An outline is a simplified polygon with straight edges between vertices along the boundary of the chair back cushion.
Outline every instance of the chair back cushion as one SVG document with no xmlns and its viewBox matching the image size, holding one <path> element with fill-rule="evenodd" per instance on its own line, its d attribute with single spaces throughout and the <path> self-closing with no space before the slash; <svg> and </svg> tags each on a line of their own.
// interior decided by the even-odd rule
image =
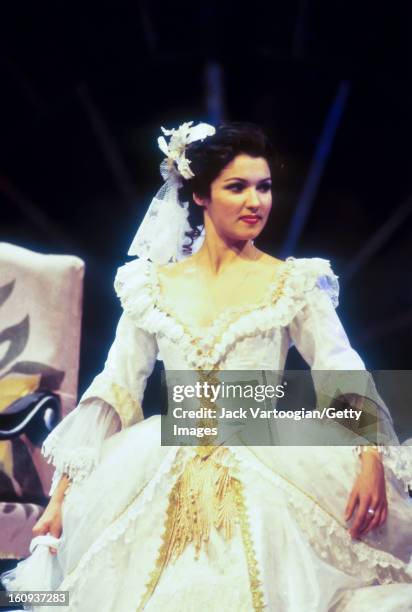
<svg viewBox="0 0 412 612">
<path fill-rule="evenodd" d="M 30 392 L 41 390 L 50 391 L 59 395 L 62 403 L 62 417 L 76 406 L 79 362 L 84 264 L 78 257 L 63 255 L 45 255 L 6 243 L 0 243 L 0 412 L 4 412 L 12 402 Z M 19 437 L 9 440 L 0 441 L 0 502 L 12 503 L 16 502 L 27 503 L 45 499 L 50 486 L 52 469 L 41 456 L 40 449 L 23 434 Z"/>
</svg>

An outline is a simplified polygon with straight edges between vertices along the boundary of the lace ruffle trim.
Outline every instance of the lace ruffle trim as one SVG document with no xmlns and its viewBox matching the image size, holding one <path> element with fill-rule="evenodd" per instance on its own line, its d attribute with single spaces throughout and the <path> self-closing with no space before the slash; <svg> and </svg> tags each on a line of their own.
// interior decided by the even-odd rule
<svg viewBox="0 0 412 612">
<path fill-rule="evenodd" d="M 307 293 L 316 287 L 327 292 L 335 308 L 338 304 L 339 287 L 337 278 L 332 271 L 328 261 L 320 258 L 302 259 L 289 258 L 285 263 L 285 269 L 278 279 L 270 286 L 267 299 L 260 304 L 227 309 L 203 337 L 194 336 L 176 317 L 162 308 L 159 285 L 154 264 L 146 260 L 134 260 L 119 268 L 115 281 L 115 289 L 121 300 L 123 308 L 132 316 L 138 326 L 152 333 L 162 334 L 183 346 L 189 363 L 194 369 L 199 368 L 207 369 L 221 361 L 230 349 L 239 339 L 255 335 L 256 331 L 265 333 L 276 327 L 286 327 L 307 302 Z"/>
<path fill-rule="evenodd" d="M 357 576 L 365 581 L 376 580 L 381 584 L 388 584 L 394 581 L 407 582 L 412 582 L 412 559 L 408 564 L 389 553 L 373 547 L 362 541 L 353 542 L 347 528 L 339 523 L 337 519 L 326 511 L 320 504 L 290 483 L 267 466 L 260 464 L 261 474 L 268 470 L 271 480 L 275 479 L 277 485 L 286 495 L 295 519 L 318 555 L 327 562 L 339 568 L 347 574 Z M 239 463 L 251 473 L 256 470 L 256 463 L 246 458 L 243 452 L 239 452 L 238 447 L 231 447 L 232 452 L 237 456 Z"/>
<path fill-rule="evenodd" d="M 147 505 L 151 502 L 160 485 L 164 481 L 164 476 L 170 473 L 173 477 L 173 481 L 177 478 L 182 468 L 179 463 L 175 464 L 176 455 L 179 449 L 175 447 L 167 455 L 160 466 L 156 475 L 139 493 L 126 512 L 114 523 L 109 526 L 103 533 L 99 539 L 95 541 L 83 556 L 77 565 L 66 577 L 59 589 L 71 589 L 78 579 L 82 575 L 85 568 L 90 563 L 99 558 L 99 553 L 111 542 L 117 540 L 125 535 L 131 522 L 135 520 L 147 509 Z"/>
<path fill-rule="evenodd" d="M 65 448 L 64 442 L 59 435 L 53 436 L 53 431 L 44 442 L 42 448 L 42 453 L 48 463 L 52 463 L 56 468 L 59 474 L 67 474 L 71 481 L 75 482 L 79 482 L 89 475 L 92 470 L 96 467 L 99 459 L 99 449 L 82 446 L 70 449 Z"/>
<path fill-rule="evenodd" d="M 42 453 L 45 458 L 56 467 L 58 474 L 66 473 L 73 482 L 79 482 L 89 475 L 96 466 L 100 457 L 100 444 L 88 445 L 81 445 L 69 448 L 63 434 L 56 430 L 51 432 L 44 442 L 42 448 Z M 143 419 L 143 413 L 140 403 L 133 399 L 128 391 L 110 380 L 105 376 L 97 376 L 81 399 L 80 405 L 95 398 L 102 400 L 112 407 L 120 418 L 123 429 Z"/>
<path fill-rule="evenodd" d="M 347 529 L 334 517 L 325 510 L 315 501 L 268 467 L 259 462 L 259 473 L 262 477 L 268 471 L 271 481 L 275 480 L 277 487 L 286 494 L 287 502 L 294 518 L 316 552 L 321 558 L 350 575 L 356 576 L 363 581 L 377 580 L 381 584 L 388 584 L 392 582 L 412 582 L 412 563 L 406 563 L 391 554 L 373 547 L 362 541 L 353 542 Z M 160 486 L 164 489 L 165 496 L 181 474 L 191 454 L 176 448 L 165 457 L 156 475 L 138 495 L 121 517 L 107 528 L 99 539 L 93 544 L 66 578 L 60 588 L 69 590 L 82 577 L 85 567 L 101 558 L 102 551 L 112 542 L 117 541 L 126 535 L 132 522 L 144 512 Z M 248 459 L 240 449 L 231 447 L 232 458 L 226 462 L 234 468 L 234 476 L 239 477 L 247 468 L 247 474 L 252 475 L 257 468 L 255 460 Z M 251 543 L 258 541 L 251 522 Z M 169 474 L 171 478 L 164 478 Z"/>
</svg>

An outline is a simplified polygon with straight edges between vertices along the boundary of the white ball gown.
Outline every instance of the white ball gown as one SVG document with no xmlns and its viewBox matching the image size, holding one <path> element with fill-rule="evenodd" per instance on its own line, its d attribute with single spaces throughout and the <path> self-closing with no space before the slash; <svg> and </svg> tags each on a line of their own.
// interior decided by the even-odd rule
<svg viewBox="0 0 412 612">
<path fill-rule="evenodd" d="M 265 300 L 259 304 L 226 310 L 203 336 L 197 336 L 162 304 L 157 266 L 146 260 L 134 260 L 118 270 L 115 285 L 124 309 L 103 372 L 96 377 L 75 410 L 64 419 L 45 441 L 44 452 L 56 466 L 54 484 L 64 471 L 73 479 L 63 505 L 63 531 L 56 556 L 50 555 L 47 546 L 40 546 L 6 578 L 8 590 L 53 588 L 70 591 L 70 604 L 62 610 L 112 612 L 233 612 L 266 610 L 284 612 L 396 612 L 412 610 L 412 507 L 406 490 L 412 467 L 409 448 L 393 447 L 384 457 L 389 513 L 386 524 L 353 542 L 344 519 L 344 510 L 361 463 L 353 447 L 295 447 L 222 446 L 207 456 L 207 448 L 160 446 L 160 416 L 142 420 L 141 400 L 156 359 L 163 360 L 166 370 L 208 369 L 215 366 L 221 370 L 283 370 L 289 345 L 294 344 L 313 370 L 364 370 L 364 363 L 351 346 L 336 313 L 338 283 L 326 259 L 289 259 L 268 289 Z"/>
</svg>

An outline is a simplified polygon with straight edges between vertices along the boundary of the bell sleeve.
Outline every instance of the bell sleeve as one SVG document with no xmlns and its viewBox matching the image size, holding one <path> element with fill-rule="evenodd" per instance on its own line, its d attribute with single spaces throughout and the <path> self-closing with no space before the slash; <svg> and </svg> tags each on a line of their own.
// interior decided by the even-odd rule
<svg viewBox="0 0 412 612">
<path fill-rule="evenodd" d="M 131 426 L 143 419 L 142 400 L 148 377 L 152 373 L 157 356 L 158 350 L 155 334 L 141 327 L 131 313 L 124 310 L 118 323 L 114 341 L 110 349 L 102 372 L 96 376 L 81 398 L 77 407 L 63 419 L 44 441 L 42 449 L 43 456 L 56 467 L 50 493 L 52 493 L 62 474 L 67 474 L 71 481 L 80 481 L 92 471 L 99 460 L 103 441 L 121 429 Z"/>
<path fill-rule="evenodd" d="M 405 492 L 412 481 L 412 450 L 410 446 L 400 446 L 389 409 L 377 392 L 372 376 L 367 372 L 364 362 L 351 344 L 335 309 L 338 305 L 339 289 L 338 278 L 333 272 L 328 261 L 315 258 L 311 260 L 303 260 L 300 289 L 301 305 L 288 327 L 290 340 L 311 368 L 316 394 L 331 399 L 339 397 L 345 399 L 349 405 L 359 408 L 365 408 L 377 416 L 378 436 L 378 448 L 382 453 L 385 464 L 403 484 Z M 362 436 L 353 435 L 354 451 L 359 454 L 364 449 L 365 437 L 359 445 Z M 336 370 L 345 371 L 338 374 Z"/>
</svg>

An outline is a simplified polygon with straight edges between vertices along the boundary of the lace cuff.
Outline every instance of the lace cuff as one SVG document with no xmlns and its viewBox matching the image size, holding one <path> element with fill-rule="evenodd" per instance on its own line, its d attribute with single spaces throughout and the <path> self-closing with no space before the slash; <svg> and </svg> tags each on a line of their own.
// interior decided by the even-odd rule
<svg viewBox="0 0 412 612">
<path fill-rule="evenodd" d="M 398 480 L 402 482 L 405 493 L 412 489 L 412 447 L 408 446 L 400 446 L 398 447 L 387 447 L 388 452 L 385 461 L 385 465 L 391 470 Z"/>
<path fill-rule="evenodd" d="M 364 452 L 368 452 L 368 449 L 376 449 L 379 451 L 385 467 L 388 468 L 402 485 L 404 491 L 408 493 L 412 488 L 412 446 L 403 445 L 393 446 L 378 445 L 374 446 L 361 445 L 353 447 L 354 452 L 359 456 Z"/>
<path fill-rule="evenodd" d="M 62 475 L 66 474 L 72 482 L 80 481 L 92 471 L 100 459 L 101 447 L 104 439 L 116 432 L 119 428 L 119 419 L 113 408 L 102 401 L 97 400 L 80 404 L 76 409 L 64 418 L 45 440 L 42 447 L 42 453 L 49 463 L 53 464 L 56 468 L 53 478 L 50 493 L 52 495 Z"/>
<path fill-rule="evenodd" d="M 80 447 L 70 450 L 60 448 L 56 445 L 49 445 L 43 448 L 43 455 L 47 458 L 49 463 L 53 463 L 59 473 L 59 480 L 63 473 L 67 475 L 71 482 L 75 482 L 81 480 L 90 473 L 97 463 L 100 454 L 97 448 Z"/>
<path fill-rule="evenodd" d="M 358 445 L 354 447 L 354 451 L 359 457 L 363 454 L 376 451 L 378 452 L 380 456 L 387 455 L 388 453 L 388 448 L 383 445 Z"/>
</svg>

